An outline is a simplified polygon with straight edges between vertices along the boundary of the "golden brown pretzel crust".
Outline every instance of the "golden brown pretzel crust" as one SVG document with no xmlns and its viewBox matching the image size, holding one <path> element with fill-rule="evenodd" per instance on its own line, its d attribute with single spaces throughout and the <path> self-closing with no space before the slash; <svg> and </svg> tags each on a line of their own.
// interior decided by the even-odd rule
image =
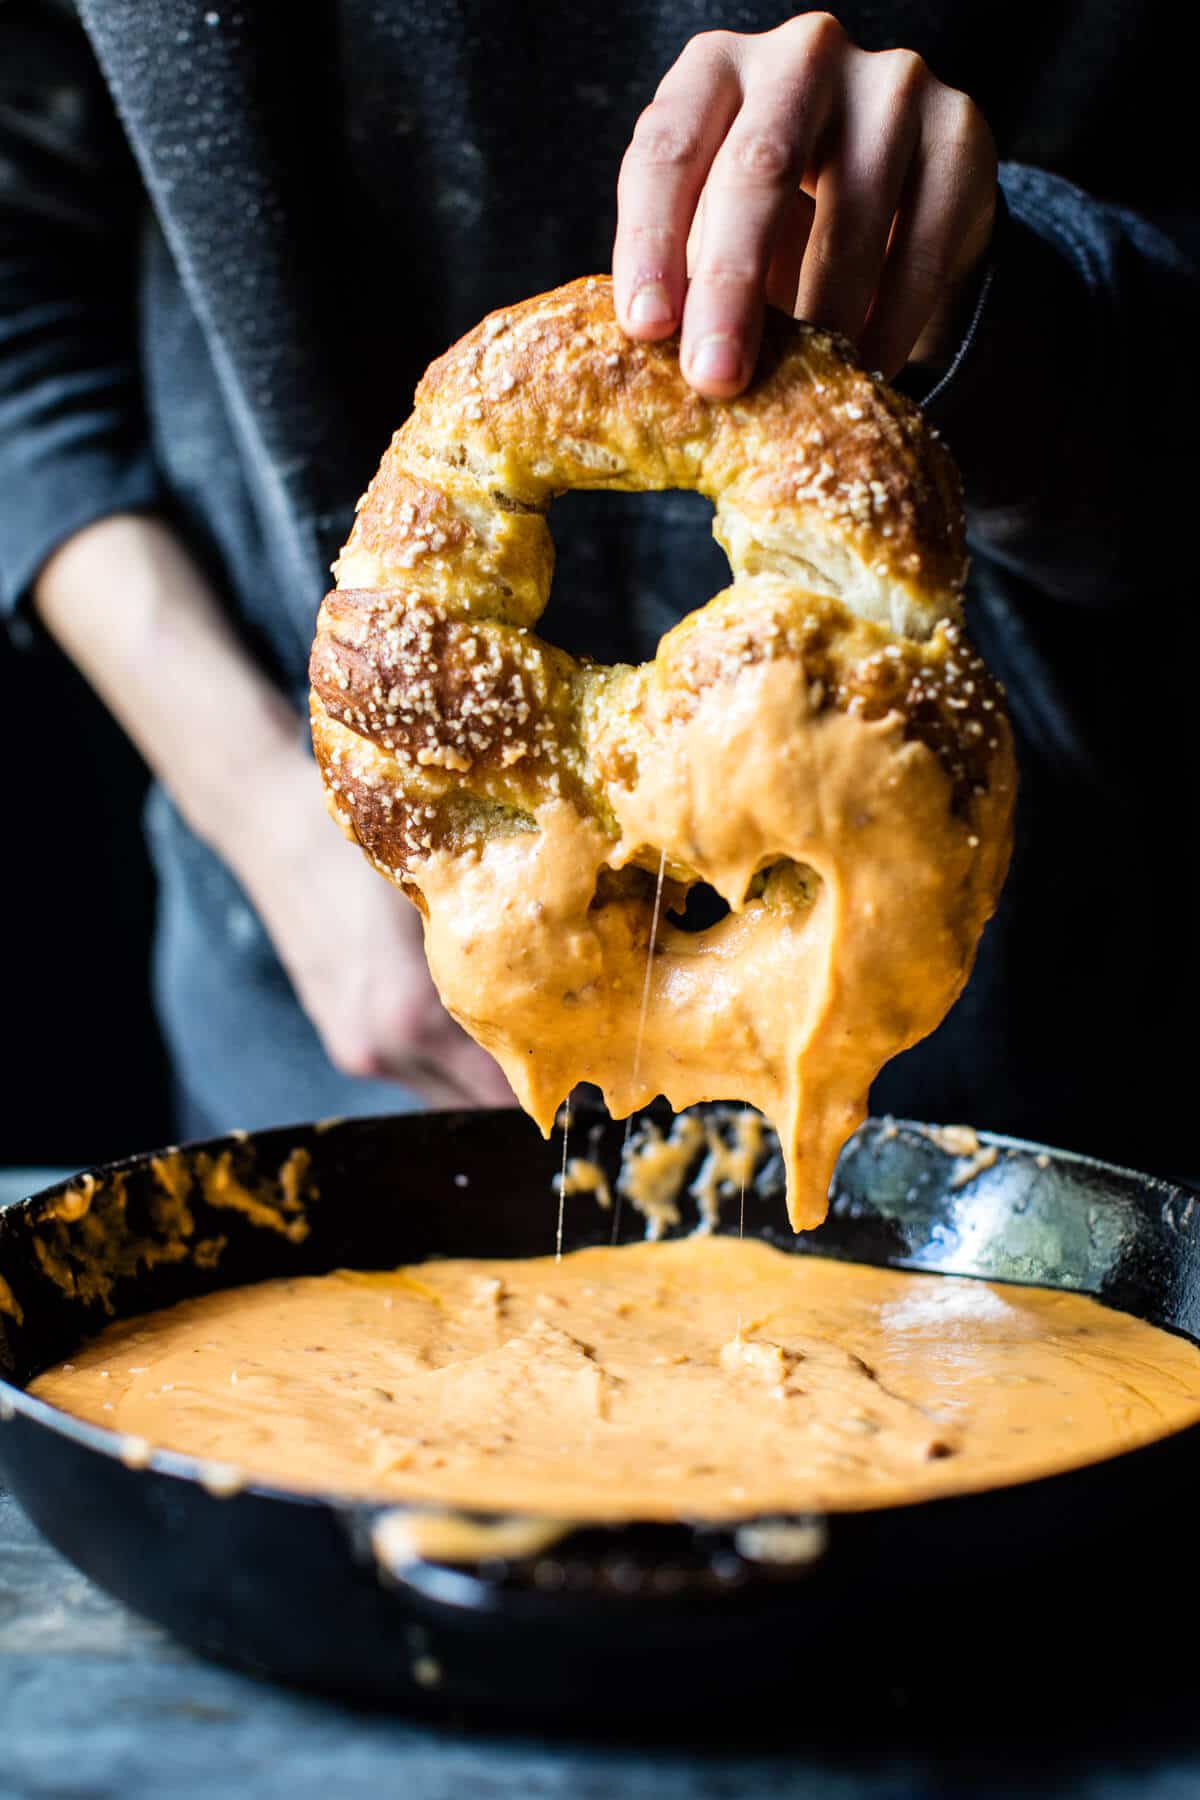
<svg viewBox="0 0 1200 1800">
<path fill-rule="evenodd" d="M 686 384 L 678 364 L 678 343 L 634 344 L 616 325 L 609 279 L 591 276 L 489 316 L 432 365 L 418 387 L 413 414 L 396 435 L 361 506 L 338 570 L 339 586 L 418 588 L 451 601 L 468 596 L 473 616 L 534 624 L 547 600 L 554 553 L 542 514 L 553 496 L 569 489 L 696 489 L 717 504 L 716 535 L 729 556 L 735 578 L 767 570 L 844 599 L 854 612 L 924 638 L 941 618 L 956 618 L 965 569 L 961 500 L 953 462 L 912 404 L 858 368 L 845 341 L 771 316 L 752 393 L 732 403 L 705 401 Z"/>
<path fill-rule="evenodd" d="M 963 526 L 956 472 L 916 409 L 855 366 L 847 346 L 822 332 L 774 321 L 753 389 L 732 404 L 702 400 L 681 378 L 677 343 L 634 345 L 617 328 L 608 280 L 591 277 L 491 316 L 431 366 L 362 503 L 319 622 L 311 664 L 313 737 L 335 816 L 380 870 L 422 906 L 433 970 L 451 1010 L 503 1061 L 520 1097 L 545 1126 L 576 1079 L 598 1080 L 618 1112 L 663 1090 L 680 1105 L 701 1098 L 750 1098 L 782 1125 L 794 1218 L 819 1216 L 833 1152 L 865 1106 L 866 1085 L 886 1057 L 934 1027 L 962 984 L 1006 867 L 1014 770 L 1000 692 L 962 637 Z M 581 664 L 531 633 L 547 599 L 554 555 L 544 513 L 555 494 L 570 488 L 693 488 L 711 497 L 734 584 L 666 635 L 654 662 L 638 669 Z M 646 1030 L 629 1011 L 642 992 L 653 892 L 661 857 L 674 899 L 699 878 L 718 886 L 735 913 L 701 943 L 662 923 Z M 790 981 L 807 987 L 766 1045 L 772 996 Z"/>
</svg>

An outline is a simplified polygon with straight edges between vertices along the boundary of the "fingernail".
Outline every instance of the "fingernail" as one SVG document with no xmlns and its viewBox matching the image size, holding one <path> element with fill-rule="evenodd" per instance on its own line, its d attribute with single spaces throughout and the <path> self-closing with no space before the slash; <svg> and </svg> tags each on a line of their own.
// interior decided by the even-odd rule
<svg viewBox="0 0 1200 1800">
<path fill-rule="evenodd" d="M 742 363 L 741 347 L 737 339 L 727 334 L 711 334 L 701 339 L 689 358 L 689 374 L 695 380 L 722 384 L 737 381 L 741 375 Z"/>
<path fill-rule="evenodd" d="M 675 316 L 667 289 L 657 282 L 640 287 L 631 300 L 628 314 L 630 323 L 639 326 L 654 326 L 671 322 Z"/>
</svg>

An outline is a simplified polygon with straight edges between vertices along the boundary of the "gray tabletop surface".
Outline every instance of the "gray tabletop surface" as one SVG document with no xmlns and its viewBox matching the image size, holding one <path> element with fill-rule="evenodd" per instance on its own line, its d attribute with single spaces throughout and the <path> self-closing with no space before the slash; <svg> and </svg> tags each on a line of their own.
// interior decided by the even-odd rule
<svg viewBox="0 0 1200 1800">
<path fill-rule="evenodd" d="M 203 1662 L 101 1592 L 43 1542 L 9 1495 L 0 1490 L 0 1800 L 128 1800 L 132 1797 L 327 1800 L 404 1796 L 407 1800 L 698 1800 L 949 1800 L 955 1796 L 1055 1795 L 1090 1800 L 1192 1800 L 1200 1794 L 1200 1709 L 1177 1703 L 1127 1725 L 1085 1720 L 1024 1738 L 1011 1712 L 991 1732 L 964 1733 L 947 1720 L 860 1734 L 826 1732 L 805 1716 L 803 1687 L 796 1693 L 795 1724 L 767 1741 L 746 1732 L 697 1742 L 695 1734 L 631 1739 L 604 1725 L 602 1704 L 593 1735 L 535 1735 L 365 1711 L 278 1688 Z M 4 1178 L 0 1171 L 0 1201 L 43 1185 L 41 1172 Z"/>
</svg>

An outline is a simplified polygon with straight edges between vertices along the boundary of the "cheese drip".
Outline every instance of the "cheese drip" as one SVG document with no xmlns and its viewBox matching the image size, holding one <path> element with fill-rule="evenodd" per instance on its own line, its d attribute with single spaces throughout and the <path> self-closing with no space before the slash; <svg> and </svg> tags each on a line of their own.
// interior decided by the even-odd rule
<svg viewBox="0 0 1200 1800">
<path fill-rule="evenodd" d="M 779 1131 L 793 1228 L 819 1225 L 839 1149 L 866 1115 L 869 1085 L 885 1062 L 936 1027 L 964 984 L 1007 863 L 1012 785 L 1009 763 L 1000 762 L 992 788 L 974 798 L 971 827 L 952 807 L 952 783 L 929 747 L 910 737 L 898 712 L 873 720 L 827 708 L 813 711 L 802 663 L 767 659 L 743 668 L 722 688 L 722 704 L 675 710 L 658 664 L 623 674 L 621 705 L 610 704 L 587 744 L 594 767 L 619 772 L 606 782 L 617 836 L 566 800 L 550 800 L 535 811 L 535 829 L 493 833 L 476 851 L 437 851 L 411 866 L 407 881 L 423 896 L 429 964 L 447 1009 L 498 1059 L 521 1103 L 548 1136 L 560 1103 L 580 1081 L 599 1086 L 613 1115 L 623 1117 L 663 1095 L 677 1111 L 704 1100 L 738 1099 L 758 1108 Z M 688 933 L 664 918 L 649 945 L 644 894 L 596 896 L 608 872 L 655 866 L 664 852 L 667 864 L 711 885 L 731 907 L 729 915 L 705 932 Z"/>
</svg>

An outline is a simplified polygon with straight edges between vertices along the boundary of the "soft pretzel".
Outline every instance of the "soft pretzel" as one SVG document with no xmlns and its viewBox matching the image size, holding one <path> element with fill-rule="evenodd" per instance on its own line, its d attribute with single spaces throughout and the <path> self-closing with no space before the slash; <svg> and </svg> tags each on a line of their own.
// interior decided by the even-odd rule
<svg viewBox="0 0 1200 1800">
<path fill-rule="evenodd" d="M 633 344 L 617 327 L 608 280 L 591 277 L 492 315 L 431 366 L 363 501 L 320 615 L 311 663 L 313 736 L 334 818 L 422 909 L 431 970 L 449 1011 L 500 1060 L 520 1101 L 548 1133 L 558 1106 L 580 1080 L 598 1084 L 618 1117 L 663 1093 L 677 1109 L 704 1099 L 745 1099 L 776 1123 L 788 1168 L 789 1213 L 797 1230 L 820 1222 L 837 1150 L 864 1115 L 869 1084 L 886 1059 L 935 1028 L 963 985 L 1007 866 L 1015 767 L 1000 691 L 962 636 L 963 522 L 952 460 L 914 407 L 857 367 L 842 340 L 779 320 L 769 330 L 753 388 L 733 403 L 703 400 L 681 378 L 677 343 Z M 653 662 L 638 668 L 580 663 L 532 633 L 548 597 L 554 553 L 544 513 L 557 493 L 573 488 L 693 488 L 711 498 L 734 582 L 663 637 Z M 682 931 L 671 919 L 697 881 L 717 889 L 732 911 L 705 932 Z"/>
</svg>

